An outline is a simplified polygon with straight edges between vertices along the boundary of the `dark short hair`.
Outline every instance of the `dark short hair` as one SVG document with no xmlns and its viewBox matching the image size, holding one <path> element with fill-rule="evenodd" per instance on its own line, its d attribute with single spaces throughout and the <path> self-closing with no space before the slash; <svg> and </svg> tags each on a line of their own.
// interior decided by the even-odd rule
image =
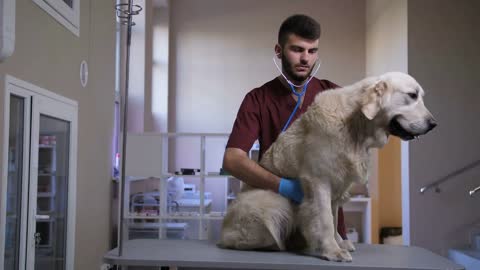
<svg viewBox="0 0 480 270">
<path fill-rule="evenodd" d="M 319 38 L 321 33 L 321 29 L 320 25 L 317 21 L 307 15 L 297 14 L 289 17 L 281 24 L 278 35 L 278 43 L 283 47 L 287 41 L 290 34 L 294 34 L 302 38 L 311 40 L 315 40 Z"/>
</svg>

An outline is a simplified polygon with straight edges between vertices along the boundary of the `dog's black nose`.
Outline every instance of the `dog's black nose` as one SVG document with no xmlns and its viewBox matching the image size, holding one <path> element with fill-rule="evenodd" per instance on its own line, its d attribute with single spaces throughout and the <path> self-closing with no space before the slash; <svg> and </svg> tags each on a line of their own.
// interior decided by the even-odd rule
<svg viewBox="0 0 480 270">
<path fill-rule="evenodd" d="M 435 119 L 431 118 L 428 121 L 428 131 L 429 131 L 436 127 L 437 125 L 437 123 Z"/>
</svg>

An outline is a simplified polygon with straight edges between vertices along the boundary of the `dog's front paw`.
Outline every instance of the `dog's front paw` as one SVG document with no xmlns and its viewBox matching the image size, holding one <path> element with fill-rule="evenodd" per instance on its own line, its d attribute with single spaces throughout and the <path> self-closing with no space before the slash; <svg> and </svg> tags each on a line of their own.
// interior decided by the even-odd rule
<svg viewBox="0 0 480 270">
<path fill-rule="evenodd" d="M 343 240 L 343 241 L 339 243 L 340 248 L 347 250 L 350 252 L 354 252 L 356 250 L 354 244 L 349 240 Z"/>
<path fill-rule="evenodd" d="M 319 257 L 326 260 L 340 262 L 350 262 L 352 261 L 352 257 L 350 253 L 345 249 L 331 249 L 327 250 L 323 250 L 318 252 L 317 255 Z"/>
</svg>

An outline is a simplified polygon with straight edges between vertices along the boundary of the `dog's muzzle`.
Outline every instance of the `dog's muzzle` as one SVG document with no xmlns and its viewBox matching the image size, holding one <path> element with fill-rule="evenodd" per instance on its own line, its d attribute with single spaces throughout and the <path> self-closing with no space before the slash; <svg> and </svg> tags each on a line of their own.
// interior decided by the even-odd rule
<svg viewBox="0 0 480 270">
<path fill-rule="evenodd" d="M 428 132 L 437 126 L 436 122 L 433 118 L 429 119 L 427 125 L 427 129 L 424 131 L 420 133 L 413 133 L 407 130 L 400 124 L 398 120 L 399 116 L 393 117 L 389 124 L 389 133 L 400 138 L 401 139 L 406 141 L 411 140 L 420 135 L 426 134 Z"/>
</svg>

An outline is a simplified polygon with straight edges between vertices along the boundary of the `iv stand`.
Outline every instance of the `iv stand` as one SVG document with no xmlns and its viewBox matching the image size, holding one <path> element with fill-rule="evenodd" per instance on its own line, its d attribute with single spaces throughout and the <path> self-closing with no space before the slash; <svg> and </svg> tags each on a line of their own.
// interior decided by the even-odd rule
<svg viewBox="0 0 480 270">
<path fill-rule="evenodd" d="M 121 167 L 119 191 L 119 206 L 120 212 L 118 232 L 118 257 L 122 256 L 123 250 L 123 222 L 124 218 L 125 176 L 126 147 L 127 139 L 127 126 L 128 104 L 129 71 L 129 65 L 131 38 L 131 32 L 132 28 L 135 24 L 132 19 L 132 15 L 138 15 L 142 9 L 142 7 L 138 5 L 133 5 L 133 0 L 128 0 L 128 3 L 123 3 L 115 5 L 116 15 L 119 19 L 120 23 L 127 26 L 127 37 L 126 60 L 125 85 L 125 92 L 123 98 L 121 98 L 122 109 L 122 117 L 121 117 L 123 125 L 122 130 Z"/>
</svg>

